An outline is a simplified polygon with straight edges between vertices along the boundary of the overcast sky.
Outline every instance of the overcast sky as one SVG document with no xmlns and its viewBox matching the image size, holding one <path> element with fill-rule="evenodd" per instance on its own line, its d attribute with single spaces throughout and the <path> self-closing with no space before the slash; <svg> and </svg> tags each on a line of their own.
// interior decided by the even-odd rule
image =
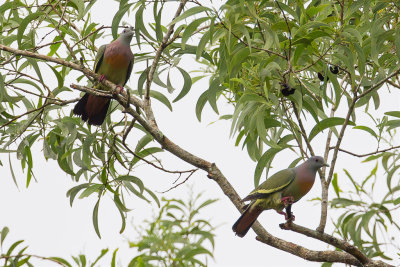
<svg viewBox="0 0 400 267">
<path fill-rule="evenodd" d="M 45 161 L 40 146 L 36 146 L 34 154 L 34 172 L 38 182 L 32 182 L 28 189 L 24 188 L 26 175 L 21 173 L 20 161 L 12 161 L 19 185 L 19 191 L 12 181 L 7 162 L 8 155 L 0 155 L 3 165 L 0 181 L 0 227 L 7 226 L 11 229 L 6 241 L 10 242 L 25 238 L 29 253 L 45 256 L 60 256 L 69 260 L 71 255 L 83 253 L 94 259 L 103 248 L 120 248 L 118 253 L 120 266 L 125 266 L 136 254 L 135 250 L 128 248 L 127 239 L 133 240 L 136 234 L 130 226 L 151 218 L 157 207 L 135 198 L 128 201 L 127 206 L 133 210 L 129 215 L 128 224 L 124 233 L 120 235 L 120 217 L 109 195 L 101 203 L 99 214 L 99 222 L 102 240 L 97 237 L 92 224 L 92 210 L 97 199 L 94 195 L 85 199 L 76 199 L 72 208 L 66 195 L 67 190 L 76 185 L 65 173 L 60 170 L 56 161 Z M 207 80 L 202 80 L 194 85 L 189 95 L 173 106 L 175 111 L 171 112 L 164 106 L 153 100 L 154 110 L 160 129 L 176 143 L 194 154 L 216 163 L 238 192 L 243 197 L 253 189 L 253 176 L 256 163 L 250 160 L 246 151 L 234 146 L 235 140 L 229 138 L 230 121 L 216 121 L 218 117 L 207 105 L 202 116 L 203 120 L 200 124 L 195 117 L 194 106 L 199 96 L 208 86 Z M 196 193 L 204 192 L 207 197 L 220 199 L 217 203 L 204 210 L 201 216 L 208 219 L 217 229 L 215 260 L 209 262 L 209 266 L 319 266 L 319 263 L 311 263 L 256 241 L 252 230 L 243 238 L 236 237 L 230 228 L 240 215 L 215 183 L 207 178 L 205 172 L 197 171 L 186 184 L 192 185 Z M 321 250 L 326 249 L 326 244 L 318 242 L 301 235 L 281 230 L 278 225 L 283 222 L 283 217 L 272 211 L 266 211 L 258 218 L 268 231 L 283 239 L 300 244 L 310 249 Z M 293 207 L 296 218 L 296 223 L 315 229 L 319 222 L 320 205 L 309 200 L 320 196 L 321 188 L 318 178 L 314 186 L 307 196 Z M 145 185 L 155 191 L 163 191 L 169 188 L 176 177 L 167 175 L 151 168 L 139 168 L 137 176 L 142 177 Z M 373 165 L 363 163 L 346 155 L 340 154 L 337 169 L 340 184 L 346 184 L 342 169 L 346 168 L 362 177 L 366 177 Z M 366 134 L 353 131 L 357 133 L 346 134 L 342 145 L 359 153 L 372 152 L 376 146 Z M 116 2 L 100 1 L 93 6 L 92 20 L 101 24 L 110 25 L 117 8 Z M 192 167 L 165 152 L 162 157 L 164 165 L 170 169 L 188 169 Z M 284 168 L 295 158 L 294 154 L 284 153 L 279 155 L 274 163 L 272 173 Z M 399 95 L 385 97 L 380 101 L 386 104 L 381 112 L 398 109 Z M 189 191 L 187 186 L 181 186 L 161 196 L 187 199 Z M 316 137 L 312 144 L 318 154 L 322 155 L 324 138 Z M 231 113 L 233 107 L 221 101 L 219 106 L 221 115 Z M 133 74 L 128 84 L 135 89 L 139 75 Z M 111 251 L 107 260 L 102 262 L 104 267 L 111 261 Z M 55 266 L 46 261 L 37 266 Z M 329 234 L 332 230 L 332 222 L 326 227 Z M 111 36 L 104 38 L 104 43 L 109 43 Z M 183 62 L 190 70 L 192 65 L 188 62 Z M 134 25 L 132 16 L 129 22 L 125 17 L 125 21 Z M 133 52 L 138 52 L 136 45 Z M 135 66 L 134 71 L 141 70 Z M 75 81 L 67 81 L 66 85 Z M 101 46 L 100 40 L 96 45 Z"/>
</svg>

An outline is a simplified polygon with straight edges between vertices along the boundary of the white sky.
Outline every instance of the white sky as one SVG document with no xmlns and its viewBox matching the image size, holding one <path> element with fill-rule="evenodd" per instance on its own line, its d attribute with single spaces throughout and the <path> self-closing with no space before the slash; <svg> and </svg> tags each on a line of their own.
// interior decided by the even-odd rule
<svg viewBox="0 0 400 267">
<path fill-rule="evenodd" d="M 7 155 L 0 155 L 4 165 L 0 179 L 0 228 L 7 225 L 11 230 L 6 242 L 24 239 L 29 246 L 28 253 L 44 256 L 59 256 L 71 260 L 70 255 L 87 254 L 91 260 L 95 259 L 103 248 L 110 248 L 107 259 L 101 261 L 103 266 L 110 265 L 112 250 L 119 247 L 118 258 L 119 266 L 125 266 L 136 254 L 135 250 L 128 248 L 127 239 L 133 240 L 136 235 L 130 224 L 140 224 L 145 218 L 150 219 L 156 209 L 156 205 L 151 206 L 136 198 L 129 201 L 127 207 L 134 209 L 129 215 L 127 228 L 123 234 L 119 235 L 120 223 L 120 216 L 110 197 L 105 197 L 101 203 L 99 214 L 99 222 L 102 240 L 97 237 L 92 224 L 92 210 L 97 199 L 94 195 L 85 199 L 76 199 L 72 208 L 66 195 L 67 190 L 76 185 L 65 173 L 61 171 L 55 161 L 45 161 L 39 145 L 34 153 L 34 172 L 38 182 L 32 182 L 28 189 L 24 188 L 27 175 L 20 173 L 20 161 L 13 161 L 13 166 L 16 173 L 20 189 L 15 188 L 7 163 Z M 194 106 L 199 96 L 208 86 L 207 80 L 203 80 L 194 85 L 188 96 L 173 106 L 175 112 L 171 112 L 164 106 L 153 100 L 154 110 L 159 126 L 163 133 L 179 145 L 193 153 L 210 161 L 215 162 L 237 191 L 243 197 L 253 189 L 253 179 L 255 163 L 250 160 L 246 151 L 241 151 L 240 147 L 234 147 L 235 139 L 229 139 L 230 121 L 219 121 L 212 124 L 218 117 L 207 104 L 202 116 L 203 120 L 200 124 L 195 117 Z M 240 214 L 222 193 L 217 184 L 207 178 L 205 172 L 199 171 L 192 176 L 187 184 L 193 185 L 195 193 L 204 191 L 207 197 L 221 199 L 207 209 L 201 216 L 209 219 L 213 225 L 218 226 L 216 240 L 215 261 L 208 262 L 210 266 L 320 266 L 320 263 L 312 263 L 265 245 L 255 240 L 255 235 L 252 230 L 243 238 L 236 237 L 230 228 Z M 279 237 L 315 250 L 325 250 L 327 245 L 295 233 L 281 230 L 278 225 L 284 218 L 272 211 L 266 211 L 260 216 L 259 220 L 269 232 Z M 318 226 L 320 206 L 307 200 L 320 196 L 321 188 L 318 178 L 314 186 L 307 196 L 293 207 L 296 218 L 296 223 L 314 229 Z M 170 176 L 150 168 L 139 168 L 138 176 L 143 178 L 145 185 L 155 191 L 163 191 L 169 188 L 176 177 Z M 340 153 L 337 169 L 340 185 L 345 184 L 342 168 L 347 168 L 352 173 L 359 173 L 361 177 L 366 177 L 374 164 L 361 164 L 359 160 Z M 371 152 L 376 148 L 367 135 L 359 131 L 354 131 L 345 135 L 342 146 L 360 153 Z M 109 26 L 117 8 L 115 2 L 107 1 L 106 7 L 99 1 L 94 7 L 92 20 Z M 163 162 L 168 169 L 190 169 L 188 165 L 171 155 L 164 153 Z M 293 154 L 285 153 L 278 156 L 271 174 L 286 167 L 295 158 Z M 383 112 L 398 109 L 400 98 L 398 94 L 381 100 L 384 105 Z M 187 186 L 181 186 L 162 196 L 186 199 L 188 192 Z M 323 138 L 317 137 L 312 143 L 318 154 L 323 154 Z M 231 106 L 220 102 L 220 115 L 232 112 Z M 135 74 L 128 83 L 134 89 L 139 75 Z M 48 262 L 40 262 L 39 266 L 56 266 Z M 327 233 L 332 231 L 332 223 L 328 224 Z M 134 25 L 132 17 L 130 23 Z M 107 38 L 104 43 L 110 42 Z M 134 71 L 141 69 L 135 67 Z M 386 179 L 382 176 L 385 184 Z"/>
</svg>

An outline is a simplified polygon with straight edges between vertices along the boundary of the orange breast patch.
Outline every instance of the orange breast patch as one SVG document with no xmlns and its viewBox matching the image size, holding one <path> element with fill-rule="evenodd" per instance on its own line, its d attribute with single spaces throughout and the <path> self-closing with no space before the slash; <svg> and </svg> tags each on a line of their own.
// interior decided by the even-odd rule
<svg viewBox="0 0 400 267">
<path fill-rule="evenodd" d="M 113 54 L 112 56 L 106 57 L 104 59 L 108 65 L 110 65 L 111 68 L 116 69 L 125 69 L 127 68 L 129 64 L 129 60 L 127 59 L 126 55 L 122 54 Z"/>
</svg>

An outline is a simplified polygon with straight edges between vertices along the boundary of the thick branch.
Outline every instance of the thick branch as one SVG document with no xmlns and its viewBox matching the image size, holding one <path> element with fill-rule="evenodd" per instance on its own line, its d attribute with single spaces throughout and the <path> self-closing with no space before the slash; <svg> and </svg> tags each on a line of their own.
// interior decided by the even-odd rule
<svg viewBox="0 0 400 267">
<path fill-rule="evenodd" d="M 281 228 L 285 230 L 290 230 L 324 242 L 342 250 L 347 252 L 355 257 L 363 264 L 370 262 L 370 259 L 361 252 L 358 248 L 343 240 L 338 239 L 331 235 L 324 233 L 319 232 L 302 226 L 291 223 L 290 224 L 286 223 L 281 225 Z"/>
<path fill-rule="evenodd" d="M 297 256 L 309 261 L 322 262 L 339 262 L 351 265 L 358 266 L 363 266 L 357 259 L 347 253 L 339 251 L 331 251 L 329 250 L 325 251 L 321 251 L 309 250 L 303 247 L 298 245 L 291 242 L 285 242 L 283 245 L 281 242 L 282 240 L 277 238 L 271 239 L 265 239 L 257 235 L 257 240 L 264 243 Z"/>
</svg>

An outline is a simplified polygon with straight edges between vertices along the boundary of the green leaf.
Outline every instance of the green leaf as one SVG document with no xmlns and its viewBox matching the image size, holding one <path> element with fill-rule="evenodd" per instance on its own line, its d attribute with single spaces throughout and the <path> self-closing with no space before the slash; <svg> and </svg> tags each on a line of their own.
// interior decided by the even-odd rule
<svg viewBox="0 0 400 267">
<path fill-rule="evenodd" d="M 52 66 L 48 64 L 47 63 L 48 68 L 49 66 L 50 68 L 53 72 L 55 75 L 58 82 L 58 88 L 62 88 L 64 85 L 64 79 L 58 71 Z"/>
<path fill-rule="evenodd" d="M 196 60 L 198 60 L 203 53 L 205 47 L 207 43 L 210 39 L 210 31 L 208 31 L 204 33 L 198 44 L 196 51 Z"/>
<path fill-rule="evenodd" d="M 104 185 L 102 184 L 93 184 L 89 186 L 80 194 L 79 198 L 82 199 L 89 196 L 93 193 L 97 192 L 99 195 L 104 189 Z"/>
<path fill-rule="evenodd" d="M 113 39 L 117 39 L 118 37 L 118 27 L 122 18 L 129 9 L 132 4 L 126 4 L 128 5 L 121 7 L 120 5 L 120 8 L 116 13 L 113 18 L 111 26 L 112 30 L 112 33 Z"/>
<path fill-rule="evenodd" d="M 6 253 L 7 256 L 10 256 L 13 251 L 17 246 L 23 242 L 25 241 L 22 240 L 20 240 L 12 244 L 9 248 Z"/>
<path fill-rule="evenodd" d="M 72 207 L 73 201 L 79 191 L 91 185 L 89 184 L 91 183 L 85 183 L 80 185 L 79 185 L 72 188 L 67 191 L 66 196 L 69 197 L 70 197 L 70 204 Z"/>
<path fill-rule="evenodd" d="M 150 90 L 150 96 L 155 99 L 159 101 L 169 108 L 170 111 L 172 111 L 172 106 L 170 102 L 167 97 L 163 95 L 163 94 L 159 92 L 154 90 Z"/>
<path fill-rule="evenodd" d="M 10 171 L 14 182 L 17 188 L 18 188 L 17 179 L 16 181 L 15 173 L 14 173 L 11 161 L 11 152 L 9 155 L 9 161 Z"/>
<path fill-rule="evenodd" d="M 135 28 L 136 36 L 138 43 L 140 49 L 140 44 L 139 40 L 140 32 L 141 32 L 148 38 L 153 41 L 157 41 L 153 38 L 153 36 L 149 34 L 144 24 L 143 19 L 143 12 L 145 8 L 144 4 L 143 6 L 142 4 L 136 13 L 135 18 Z"/>
<path fill-rule="evenodd" d="M 154 154 L 159 152 L 163 152 L 163 149 L 156 147 L 151 147 L 149 148 L 143 149 L 143 150 L 137 153 L 136 152 L 137 156 L 131 161 L 131 166 L 135 165 L 140 159 L 146 157 L 146 156 Z"/>
<path fill-rule="evenodd" d="M 184 49 L 187 41 L 193 34 L 197 29 L 199 26 L 200 25 L 210 19 L 209 17 L 202 17 L 204 18 L 197 19 L 191 22 L 186 28 L 182 35 L 182 42 L 181 40 L 182 49 Z"/>
<path fill-rule="evenodd" d="M 138 80 L 138 84 L 137 89 L 138 87 L 137 94 L 140 96 L 144 95 L 143 94 L 143 88 L 145 81 L 146 83 L 148 72 L 150 69 L 150 67 L 149 67 L 143 71 L 140 75 Z"/>
<path fill-rule="evenodd" d="M 335 192 L 338 198 L 340 197 L 340 194 L 339 193 L 343 191 L 339 188 L 337 178 L 337 173 L 334 173 L 333 179 L 332 180 L 332 184 Z"/>
<path fill-rule="evenodd" d="M 156 201 L 156 202 L 158 206 L 159 207 L 160 207 L 160 203 L 158 197 L 150 190 L 146 188 L 143 189 Z"/>
<path fill-rule="evenodd" d="M 4 78 L 2 74 L 0 72 L 0 101 L 1 103 L 6 96 L 7 98 L 7 93 L 5 87 Z"/>
<path fill-rule="evenodd" d="M 18 27 L 18 31 L 17 36 L 18 44 L 19 48 L 21 48 L 22 40 L 26 28 L 30 22 L 35 20 L 42 15 L 43 15 L 43 12 L 41 11 L 37 11 L 39 12 L 32 13 L 27 16 L 19 23 Z"/>
<path fill-rule="evenodd" d="M 258 161 L 258 162 L 255 169 L 254 178 L 254 184 L 256 188 L 259 184 L 260 178 L 263 171 L 266 166 L 267 166 L 268 162 L 271 162 L 275 155 L 283 149 L 271 148 L 265 152 Z"/>
<path fill-rule="evenodd" d="M 57 153 L 56 155 L 50 147 L 46 138 L 44 138 L 43 141 L 43 150 L 44 156 L 46 159 L 46 160 L 50 158 L 51 159 L 56 160 L 57 158 Z"/>
<path fill-rule="evenodd" d="M 398 59 L 400 59 L 400 28 L 396 27 L 395 34 L 395 40 L 396 54 Z"/>
<path fill-rule="evenodd" d="M 19 6 L 25 7 L 23 6 L 25 5 L 18 1 L 7 1 L 2 5 L 0 7 L 0 14 L 3 14 L 6 10 L 14 8 L 17 8 Z"/>
<path fill-rule="evenodd" d="M 118 249 L 118 248 L 114 250 L 111 263 L 111 267 L 115 267 L 116 265 L 116 256 Z"/>
<path fill-rule="evenodd" d="M 6 236 L 7 236 L 9 232 L 9 228 L 7 227 L 3 227 L 2 231 L 0 233 L 1 238 L 0 243 L 1 247 L 3 244 L 3 242 Z"/>
<path fill-rule="evenodd" d="M 390 169 L 390 170 L 387 175 L 387 186 L 389 191 L 391 191 L 392 187 L 391 183 L 392 179 L 392 178 L 394 174 L 397 170 L 398 169 L 400 168 L 400 165 L 397 165 Z"/>
<path fill-rule="evenodd" d="M 85 8 L 84 5 L 84 1 L 82 0 L 71 0 L 70 2 L 74 4 L 76 7 L 77 12 L 78 10 L 78 17 L 75 19 L 78 21 L 82 19 L 84 15 Z"/>
<path fill-rule="evenodd" d="M 212 11 L 212 9 L 202 6 L 197 6 L 192 8 L 191 8 L 187 10 L 182 14 L 169 23 L 168 26 L 175 24 L 180 21 L 190 16 L 192 16 L 199 13 L 207 11 Z"/>
<path fill-rule="evenodd" d="M 184 84 L 182 89 L 178 96 L 172 101 L 175 102 L 176 102 L 183 98 L 188 93 L 191 88 L 192 84 L 192 80 L 190 76 L 186 71 L 179 67 L 177 67 L 178 69 L 181 73 L 184 80 Z"/>
<path fill-rule="evenodd" d="M 93 223 L 96 233 L 101 240 L 101 237 L 98 224 L 98 212 L 100 200 L 100 198 L 99 198 L 93 210 L 93 216 L 92 214 Z"/>
<path fill-rule="evenodd" d="M 386 112 L 383 114 L 390 116 L 392 116 L 400 118 L 400 111 L 389 111 L 391 112 Z"/>
<path fill-rule="evenodd" d="M 33 58 L 29 58 L 28 56 L 27 61 L 28 61 L 30 66 L 34 69 L 41 82 L 44 83 L 43 80 L 41 72 L 39 66 L 37 62 L 38 60 Z"/>
<path fill-rule="evenodd" d="M 56 261 L 60 262 L 65 265 L 69 267 L 73 267 L 72 266 L 69 262 L 62 258 L 58 257 L 49 257 L 49 259 L 52 259 Z"/>
<path fill-rule="evenodd" d="M 311 141 L 317 134 L 326 129 L 332 127 L 340 125 L 343 125 L 345 121 L 345 119 L 337 117 L 330 117 L 332 118 L 327 118 L 319 122 L 314 126 L 309 135 L 309 140 Z M 354 122 L 350 121 L 348 121 L 348 125 L 355 125 Z"/>
<path fill-rule="evenodd" d="M 357 126 L 353 127 L 353 129 L 357 129 L 365 131 L 372 135 L 373 137 L 378 138 L 377 134 L 374 131 L 374 130 L 366 126 Z"/>
<path fill-rule="evenodd" d="M 208 90 L 202 93 L 197 101 L 195 109 L 196 116 L 199 121 L 201 121 L 201 114 L 204 107 L 207 101 L 208 97 Z"/>
<path fill-rule="evenodd" d="M 119 210 L 122 212 L 128 212 L 131 210 L 127 208 L 126 207 L 122 202 L 119 196 L 118 190 L 116 190 L 114 194 L 114 202 Z M 124 221 L 124 217 L 123 215 L 123 219 Z"/>
<path fill-rule="evenodd" d="M 129 175 L 123 175 L 125 176 L 120 176 L 114 180 L 117 181 L 123 181 L 136 184 L 139 188 L 140 189 L 140 193 L 143 193 L 145 187 L 144 186 L 143 182 L 138 177 Z"/>
<path fill-rule="evenodd" d="M 387 130 L 389 131 L 395 128 L 396 128 L 400 127 L 400 120 L 389 120 L 388 122 L 387 120 L 386 126 L 388 127 Z"/>
<path fill-rule="evenodd" d="M 143 195 L 143 192 L 140 192 L 134 188 L 132 184 L 130 182 L 124 181 L 123 183 L 124 185 L 127 189 L 138 197 L 144 200 L 149 203 L 151 202 Z"/>
<path fill-rule="evenodd" d="M 135 149 L 135 151 L 136 153 L 143 149 L 147 144 L 154 140 L 153 136 L 152 136 L 148 134 L 145 135 L 139 140 Z"/>
</svg>

